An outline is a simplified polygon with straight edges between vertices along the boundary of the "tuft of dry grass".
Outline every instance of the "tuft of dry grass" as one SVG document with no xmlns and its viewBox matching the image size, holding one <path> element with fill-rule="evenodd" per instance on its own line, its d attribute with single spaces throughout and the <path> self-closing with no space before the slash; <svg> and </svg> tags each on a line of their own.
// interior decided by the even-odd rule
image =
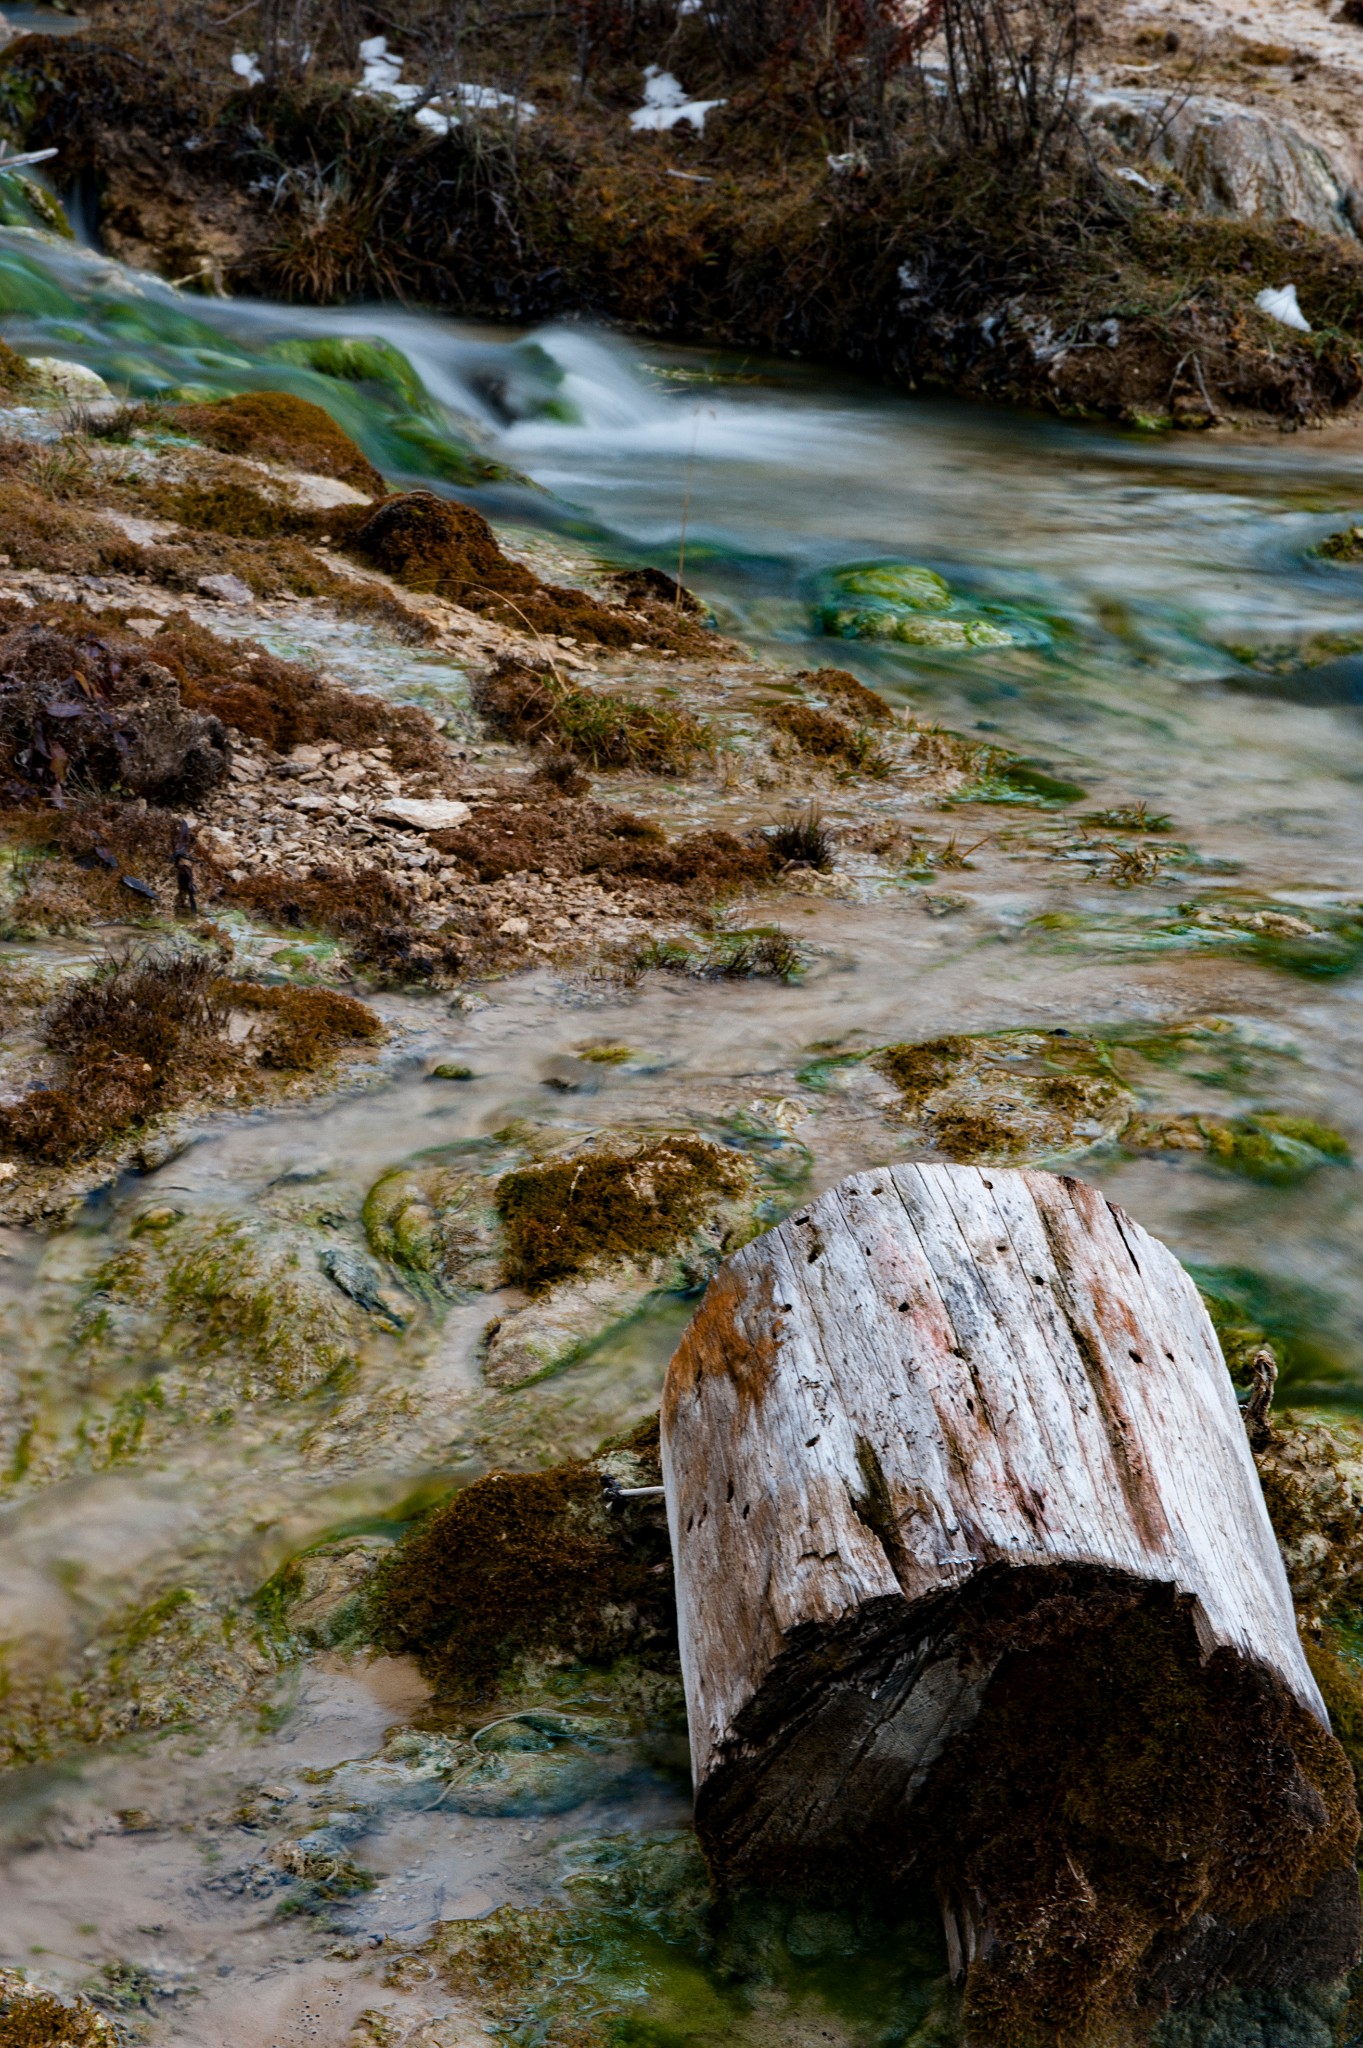
<svg viewBox="0 0 1363 2048">
<path fill-rule="evenodd" d="M 697 754 L 713 752 L 713 740 L 704 725 L 687 711 L 648 703 L 612 692 L 569 685 L 548 669 L 533 668 L 512 657 L 503 657 L 475 688 L 474 705 L 498 734 L 531 745 L 547 745 L 595 768 L 633 768 L 666 775 L 682 774 Z"/>
</svg>

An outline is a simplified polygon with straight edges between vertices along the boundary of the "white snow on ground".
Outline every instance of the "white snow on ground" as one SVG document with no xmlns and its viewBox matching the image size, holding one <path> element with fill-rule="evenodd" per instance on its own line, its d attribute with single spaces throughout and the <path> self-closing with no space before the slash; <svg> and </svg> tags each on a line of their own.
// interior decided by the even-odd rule
<svg viewBox="0 0 1363 2048">
<path fill-rule="evenodd" d="M 484 112 L 506 112 L 518 117 L 531 118 L 537 112 L 535 106 L 491 86 L 461 81 L 442 89 L 425 104 L 429 88 L 402 80 L 404 60 L 389 52 L 386 37 L 367 38 L 359 47 L 363 78 L 356 92 L 386 98 L 401 106 L 415 107 L 415 122 L 443 136 L 460 123 L 453 106 Z"/>
<path fill-rule="evenodd" d="M 242 79 L 247 86 L 253 87 L 262 83 L 264 76 L 255 53 L 238 51 L 231 57 L 231 69 L 236 76 Z"/>
<path fill-rule="evenodd" d="M 637 131 L 669 131 L 683 121 L 690 122 L 698 132 L 703 131 L 706 116 L 713 108 L 727 104 L 724 100 L 688 100 L 678 80 L 655 65 L 649 65 L 644 72 L 644 105 L 631 114 L 631 127 Z"/>
</svg>

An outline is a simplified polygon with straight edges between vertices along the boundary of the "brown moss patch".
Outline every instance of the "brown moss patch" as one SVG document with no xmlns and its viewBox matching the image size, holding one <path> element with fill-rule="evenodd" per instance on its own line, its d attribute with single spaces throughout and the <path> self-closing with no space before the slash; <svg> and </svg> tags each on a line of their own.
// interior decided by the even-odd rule
<svg viewBox="0 0 1363 2048">
<path fill-rule="evenodd" d="M 1104 1046 L 1065 1032 L 1006 1032 L 975 1037 L 959 1036 L 887 1046 L 873 1056 L 872 1064 L 899 1089 L 905 1112 L 947 1157 L 964 1161 L 1064 1151 L 1116 1136 L 1130 1116 L 1135 1100 L 1113 1069 Z"/>
<path fill-rule="evenodd" d="M 258 1044 L 258 1063 L 265 1068 L 312 1073 L 330 1064 L 350 1045 L 376 1042 L 384 1037 L 384 1026 L 368 1005 L 342 992 L 328 989 L 226 982 L 220 985 L 219 994 L 225 1004 L 260 1015 L 267 1022 Z"/>
<path fill-rule="evenodd" d="M 385 495 L 385 482 L 353 441 L 319 405 L 287 393 L 269 391 L 244 394 L 206 403 L 180 405 L 167 409 L 168 421 L 190 437 L 224 453 L 254 457 L 346 482 L 376 498 Z"/>
<path fill-rule="evenodd" d="M 18 1972 L 0 1969 L 0 2048 L 117 2048 L 119 2033 L 114 2023 L 83 1999 L 70 2003 L 51 1993 L 29 1986 Z"/>
<path fill-rule="evenodd" d="M 667 775 L 683 773 L 697 754 L 712 752 L 713 742 L 705 727 L 688 712 L 602 690 L 592 690 L 566 683 L 547 668 L 533 667 L 513 658 L 503 658 L 474 688 L 475 707 L 497 733 L 525 744 L 549 746 L 597 768 L 634 768 Z"/>
<path fill-rule="evenodd" d="M 1108 2043 L 1117 2017 L 1149 1997 L 1155 2004 L 1201 1991 L 1198 1937 L 1209 1921 L 1240 1932 L 1244 1955 L 1226 1962 L 1229 1976 L 1254 1975 L 1256 1944 L 1274 1949 L 1273 1921 L 1298 1910 L 1338 1972 L 1356 1937 L 1357 1887 L 1351 1864 L 1359 1826 L 1351 1770 L 1339 1745 L 1275 1677 L 1222 1649 L 1203 1662 L 1188 1601 L 1167 1588 L 1137 1588 L 1128 1582 L 1010 1612 L 1007 1584 L 977 1637 L 981 1655 L 1002 1652 L 974 1726 L 948 1749 L 921 1810 L 936 1889 L 957 1915 L 988 1933 L 967 1968 L 964 2001 L 967 2031 L 1002 2048 Z M 1331 1972 L 1294 1952 L 1302 1982 Z"/>
<path fill-rule="evenodd" d="M 6 554 L 16 569 L 40 569 L 61 574 L 136 573 L 145 566 L 144 552 L 113 522 L 81 507 L 55 503 L 15 475 L 10 464 L 0 465 L 0 553 Z"/>
<path fill-rule="evenodd" d="M 70 980 L 57 996 L 43 1020 L 43 1043 L 62 1062 L 62 1079 L 0 1107 L 0 1150 L 40 1166 L 62 1166 L 90 1158 L 110 1143 L 197 1095 L 238 1097 L 251 1072 L 251 1048 L 234 1045 L 228 1030 L 232 1008 L 258 1009 L 270 1015 L 273 1027 L 261 1040 L 262 1065 L 312 1073 L 335 1057 L 344 1045 L 374 1042 L 383 1028 L 363 1005 L 328 991 L 278 990 L 225 981 L 210 954 L 166 947 L 135 958 L 108 960 L 89 977 Z"/>
<path fill-rule="evenodd" d="M 27 360 L 2 340 L 0 340 L 0 393 L 11 403 L 34 393 L 40 381 Z"/>
<path fill-rule="evenodd" d="M 282 753 L 299 745 L 333 741 L 351 750 L 387 746 L 396 772 L 405 776 L 443 774 L 449 754 L 429 714 L 414 707 L 390 704 L 379 698 L 347 689 L 302 664 L 283 660 L 252 640 L 228 641 L 193 621 L 186 613 L 169 620 L 150 645 L 155 659 L 179 678 L 182 701 Z"/>
<path fill-rule="evenodd" d="M 824 667 L 816 670 L 797 672 L 793 679 L 811 697 L 824 699 L 838 712 L 860 724 L 884 726 L 893 723 L 893 713 L 883 698 L 847 671 L 832 667 Z"/>
<path fill-rule="evenodd" d="M 570 1463 L 538 1474 L 492 1473 L 457 1494 L 413 1534 L 379 1569 L 371 1596 L 377 1640 L 391 1650 L 413 1654 L 440 1697 L 453 1701 L 485 1698 L 513 1680 L 524 1661 L 604 1663 L 626 1653 L 674 1656 L 675 1618 L 665 1522 L 654 1503 L 627 1502 L 611 1513 L 599 1466 Z"/>
<path fill-rule="evenodd" d="M 307 874 L 261 873 L 223 884 L 224 895 L 270 921 L 294 929 L 311 928 L 345 941 L 356 963 L 383 976 L 406 981 L 434 980 L 456 975 L 469 965 L 475 951 L 470 934 L 449 925 L 433 933 L 421 924 L 419 902 L 408 888 L 384 870 L 372 866 L 351 868 L 319 863 Z"/>
<path fill-rule="evenodd" d="M 497 1205 L 505 1233 L 504 1269 L 507 1280 L 536 1292 L 593 1265 L 623 1259 L 643 1260 L 668 1252 L 697 1229 L 716 1200 L 741 1193 L 750 1183 L 750 1168 L 742 1158 L 699 1138 L 671 1136 L 630 1149 L 596 1151 L 511 1172 L 498 1183 Z"/>
<path fill-rule="evenodd" d="M 431 835 L 433 845 L 463 861 L 481 882 L 494 882 L 517 872 L 557 877 L 599 873 L 675 888 L 706 897 L 771 879 L 776 870 L 771 851 L 765 840 L 747 841 L 720 829 L 696 833 L 669 842 L 658 827 L 632 813 L 580 798 L 546 794 L 541 801 L 524 803 L 514 812 L 501 805 L 478 814 L 466 825 Z"/>
<path fill-rule="evenodd" d="M 611 605 L 577 588 L 544 584 L 532 571 L 504 554 L 489 523 L 472 508 L 421 490 L 392 497 L 361 520 L 326 515 L 329 528 L 345 538 L 352 552 L 415 591 L 429 592 L 471 610 L 491 614 L 511 626 L 550 636 L 564 635 L 621 649 L 636 644 L 684 650 L 712 649 L 713 639 L 688 606 L 669 600 L 643 572 L 634 572 L 628 605 Z"/>
</svg>

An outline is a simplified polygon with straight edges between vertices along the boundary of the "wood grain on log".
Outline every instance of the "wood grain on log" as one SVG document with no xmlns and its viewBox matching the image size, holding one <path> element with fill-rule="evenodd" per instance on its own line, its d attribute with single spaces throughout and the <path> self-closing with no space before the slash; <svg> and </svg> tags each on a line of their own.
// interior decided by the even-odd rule
<svg viewBox="0 0 1363 2048">
<path fill-rule="evenodd" d="M 954 1827 L 947 1795 L 977 1739 L 1018 1814 L 1033 1795 L 1004 1762 L 1000 1718 L 1010 1697 L 1039 1719 L 1036 1772 L 1057 1777 L 1050 1796 L 1091 1818 L 1044 1851 L 1072 1869 L 1110 1857 L 1092 1772 L 1046 1704 L 1073 1714 L 1080 1684 L 1098 1715 L 1117 1713 L 1094 1643 L 1142 1663 L 1130 1686 L 1131 1731 L 1162 1873 L 1125 1944 L 1137 1958 L 1124 1979 L 1186 1998 L 1234 1975 L 1277 1915 L 1315 1916 L 1314 1976 L 1350 1966 L 1358 1941 L 1352 1785 L 1298 1639 L 1288 1588 L 1229 1377 L 1197 1290 L 1169 1251 L 1084 1182 L 1020 1170 L 926 1165 L 855 1176 L 731 1259 L 712 1283 L 668 1371 L 661 1424 L 700 1834 L 718 1872 L 792 1884 L 927 1877 L 937 1886 L 961 1975 L 981 1956 L 1006 1960 L 1037 1935 L 1026 1909 L 941 1838 Z M 1217 1835 L 1244 1799 L 1256 1810 L 1235 1877 Z M 1179 1745 L 1228 1716 L 1247 1725 L 1227 1730 L 1225 1754 L 1182 1758 Z M 1141 1832 L 1117 1800 L 1112 1827 Z"/>
</svg>

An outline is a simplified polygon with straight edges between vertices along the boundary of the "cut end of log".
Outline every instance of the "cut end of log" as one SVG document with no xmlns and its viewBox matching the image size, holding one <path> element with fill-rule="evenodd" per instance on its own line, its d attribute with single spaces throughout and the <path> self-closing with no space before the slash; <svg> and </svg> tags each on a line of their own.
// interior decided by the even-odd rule
<svg viewBox="0 0 1363 2048">
<path fill-rule="evenodd" d="M 933 1887 L 975 2042 L 1081 2041 L 1116 2012 L 1191 2002 L 1228 1983 L 1300 1984 L 1338 1977 L 1358 1958 L 1353 1778 L 1309 1673 L 1229 1376 L 1195 1288 L 1168 1251 L 1083 1182 L 1020 1171 L 926 1166 L 859 1175 L 738 1254 L 714 1281 L 668 1373 L 662 1429 L 701 1841 L 719 1878 L 812 1892 Z"/>
</svg>

